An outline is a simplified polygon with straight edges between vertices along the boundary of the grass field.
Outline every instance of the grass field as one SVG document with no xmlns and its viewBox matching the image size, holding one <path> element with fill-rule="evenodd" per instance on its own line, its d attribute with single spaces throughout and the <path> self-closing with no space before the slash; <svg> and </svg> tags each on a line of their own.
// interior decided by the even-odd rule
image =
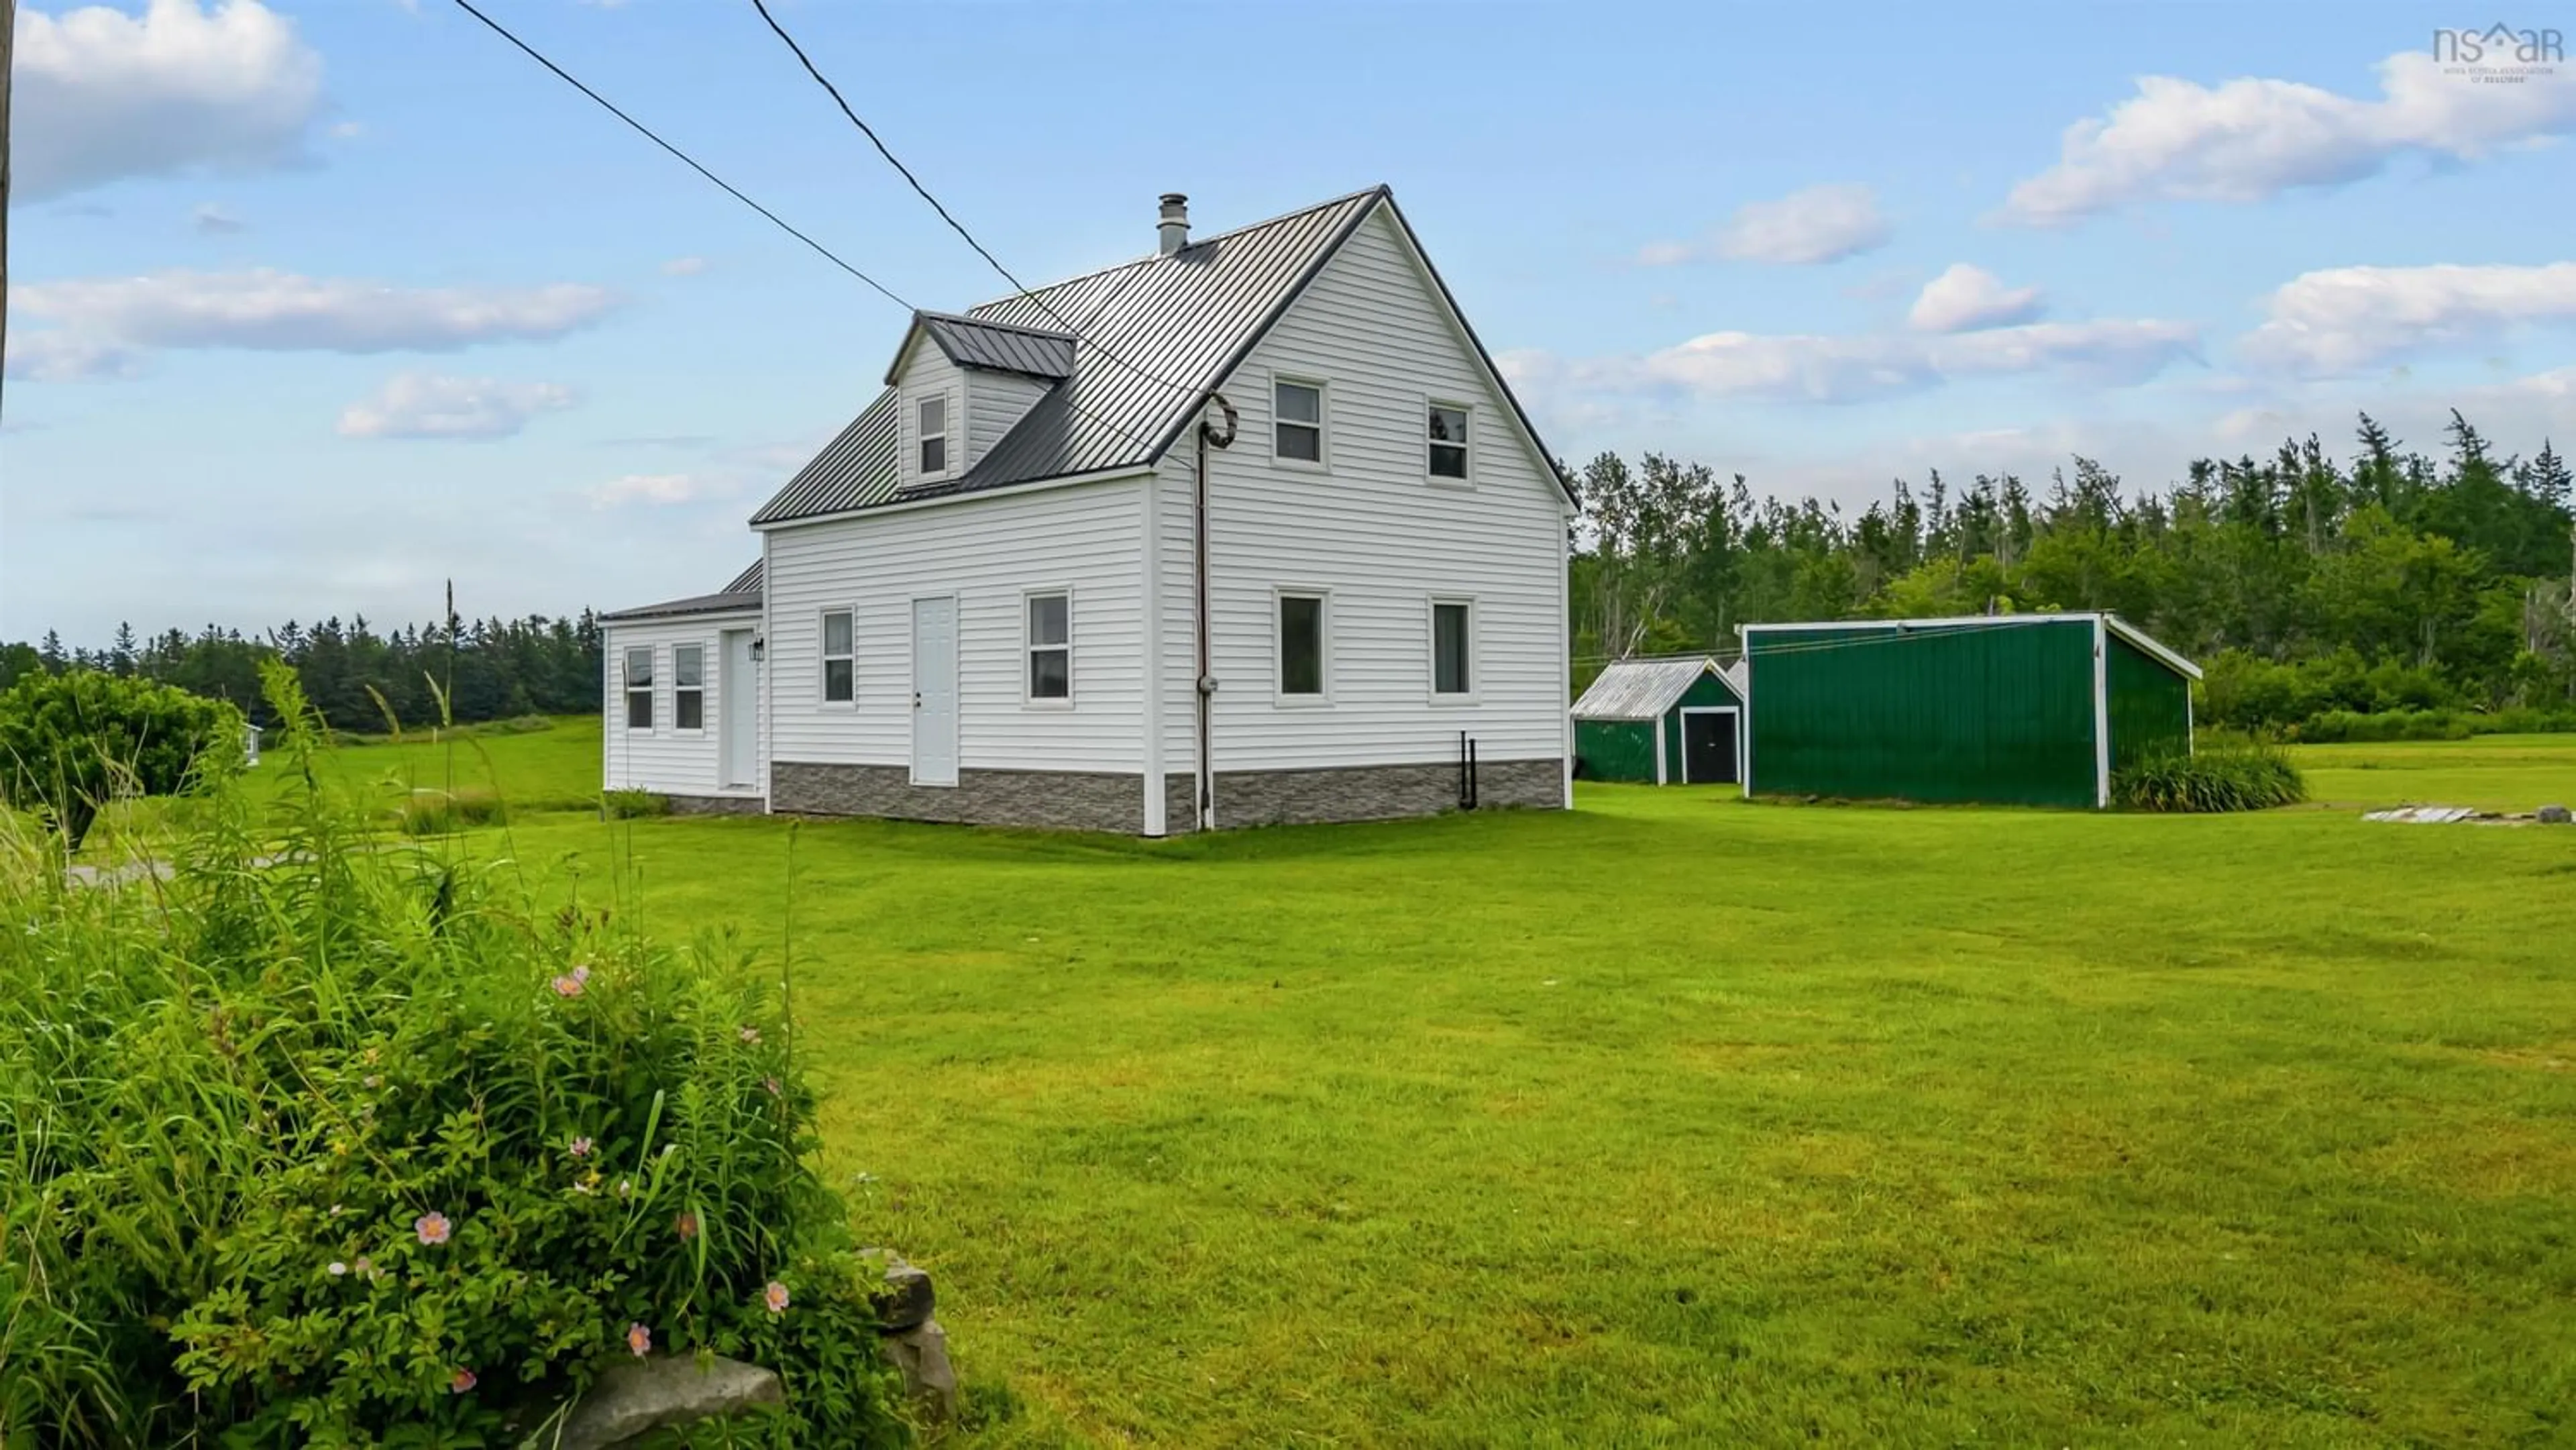
<svg viewBox="0 0 2576 1450">
<path fill-rule="evenodd" d="M 792 953 L 804 1052 L 829 1094 L 826 1155 L 873 1236 L 932 1266 L 986 1445 L 1955 1443 L 2546 1444 L 2576 1440 L 2576 830 L 2366 825 L 2350 806 L 2429 798 L 2521 808 L 2576 796 L 2576 738 L 2304 750 L 2322 806 L 2225 819 L 1753 806 L 1697 791 L 1588 787 L 1579 809 L 1145 843 L 854 822 L 596 819 L 523 810 L 458 848 L 507 857 L 539 893 L 615 902 L 673 937 L 725 932 Z M 504 787 L 560 800 L 594 778 L 595 725 L 486 742 Z M 348 751 L 350 779 L 426 776 L 437 753 L 413 745 Z"/>
</svg>

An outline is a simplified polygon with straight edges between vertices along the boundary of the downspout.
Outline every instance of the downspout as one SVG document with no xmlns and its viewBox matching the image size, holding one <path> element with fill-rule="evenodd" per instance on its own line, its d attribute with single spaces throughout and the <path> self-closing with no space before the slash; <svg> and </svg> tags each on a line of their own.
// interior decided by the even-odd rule
<svg viewBox="0 0 2576 1450">
<path fill-rule="evenodd" d="M 1196 830 L 1206 831 L 1214 829 L 1212 742 L 1212 699 L 1217 686 L 1212 667 L 1212 637 L 1210 617 L 1209 450 L 1212 443 L 1220 450 L 1232 446 L 1239 419 L 1233 406 L 1213 390 L 1206 395 L 1196 436 L 1196 465 L 1194 471 L 1194 620 L 1196 644 L 1195 714 Z M 1221 433 L 1204 415 L 1207 403 L 1223 411 L 1224 425 Z"/>
</svg>

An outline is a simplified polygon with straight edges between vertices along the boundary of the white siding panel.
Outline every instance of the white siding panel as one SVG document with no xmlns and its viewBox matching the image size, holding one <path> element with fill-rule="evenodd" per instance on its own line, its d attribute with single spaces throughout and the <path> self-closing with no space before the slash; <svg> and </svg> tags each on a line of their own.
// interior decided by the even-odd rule
<svg viewBox="0 0 2576 1450">
<path fill-rule="evenodd" d="M 959 760 L 962 767 L 1136 772 L 1141 769 L 1143 652 L 1139 484 L 1115 480 L 872 513 L 768 534 L 770 758 L 774 761 L 894 765 L 909 763 L 911 722 L 911 600 L 922 595 L 955 594 L 959 607 Z M 1024 603 L 1028 591 L 1070 590 L 1073 644 L 1072 704 L 1025 700 Z M 855 613 L 856 701 L 834 705 L 821 699 L 820 622 L 825 611 L 846 608 Z"/>
<path fill-rule="evenodd" d="M 1453 760 L 1465 730 L 1486 760 L 1561 756 L 1565 740 L 1566 642 L 1562 592 L 1564 495 L 1519 438 L 1508 411 L 1384 211 L 1367 220 L 1223 389 L 1241 412 L 1240 440 L 1213 456 L 1211 615 L 1216 631 L 1214 761 L 1220 771 Z M 1273 589 L 1329 590 L 1329 706 L 1281 706 L 1275 702 Z M 1270 459 L 1273 373 L 1327 383 L 1327 469 L 1278 466 Z M 1475 600 L 1474 702 L 1432 701 L 1429 602 L 1435 595 Z M 1433 400 L 1471 404 L 1472 488 L 1431 483 L 1426 474 L 1425 411 Z M 1188 459 L 1178 448 L 1166 471 L 1185 503 L 1165 516 L 1179 521 L 1177 607 L 1165 611 L 1177 633 L 1189 622 Z M 1184 742 L 1191 733 L 1186 696 L 1177 720 Z"/>
<path fill-rule="evenodd" d="M 1007 434 L 1048 390 L 1048 384 L 1016 374 L 982 370 L 965 370 L 966 416 L 965 466 L 971 467 Z"/>
<path fill-rule="evenodd" d="M 908 363 L 900 376 L 898 401 L 899 471 L 906 486 L 925 480 L 919 469 L 919 403 L 933 396 L 945 396 L 948 404 L 948 471 L 935 478 L 953 478 L 964 470 L 967 443 L 965 375 L 936 344 L 924 338 L 916 342 Z"/>
<path fill-rule="evenodd" d="M 725 688 L 720 634 L 727 629 L 756 629 L 758 615 L 744 614 L 609 624 L 605 626 L 604 788 L 688 795 L 752 794 L 725 790 L 722 784 L 720 723 Z M 705 651 L 704 729 L 684 733 L 675 727 L 675 646 L 700 645 Z M 625 651 L 632 646 L 654 649 L 654 717 L 649 732 L 626 728 Z"/>
</svg>

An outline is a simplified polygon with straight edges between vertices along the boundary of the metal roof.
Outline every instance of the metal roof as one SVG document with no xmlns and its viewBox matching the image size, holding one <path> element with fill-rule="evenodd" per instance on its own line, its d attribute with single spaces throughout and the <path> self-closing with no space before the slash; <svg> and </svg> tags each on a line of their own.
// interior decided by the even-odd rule
<svg viewBox="0 0 2576 1450">
<path fill-rule="evenodd" d="M 606 613 L 599 616 L 603 622 L 631 621 L 692 615 L 753 611 L 761 608 L 764 571 L 763 561 L 756 561 L 721 590 L 711 594 L 696 596 Z"/>
<path fill-rule="evenodd" d="M 1809 622 L 1770 622 L 1738 625 L 1740 636 L 1762 631 L 1895 631 L 1900 633 L 1926 629 L 1953 629 L 2099 621 L 2108 633 L 2116 635 L 2179 674 L 2194 680 L 2202 678 L 2202 671 L 2194 662 L 2149 636 L 2114 613 L 2092 611 Z"/>
<path fill-rule="evenodd" d="M 1070 368 L 962 478 L 901 490 L 891 387 L 750 519 L 758 526 L 1062 477 L 1150 467 L 1184 434 L 1205 393 L 1232 372 L 1369 213 L 1383 202 L 1411 240 L 1386 186 L 1377 186 L 1274 219 L 1195 241 L 1174 254 L 1151 256 L 974 308 L 966 318 L 923 312 L 914 321 L 963 364 L 962 349 L 1021 358 L 1055 340 L 1070 347 Z M 1534 443 L 1537 435 L 1488 357 L 1486 368 Z M 1431 280 L 1457 312 L 1435 271 Z"/>
<path fill-rule="evenodd" d="M 1572 707 L 1574 717 L 1586 719 L 1649 720 L 1662 716 L 1705 674 L 1715 674 L 1724 682 L 1727 677 L 1711 657 L 1619 661 L 1608 665 Z"/>
<path fill-rule="evenodd" d="M 1075 367 L 1075 339 L 1071 334 L 1057 330 L 1013 326 L 975 318 L 928 312 L 918 312 L 886 380 L 889 386 L 897 381 L 904 357 L 910 353 L 916 335 L 928 335 L 950 360 L 962 366 L 1000 370 L 1051 380 L 1067 378 Z"/>
</svg>

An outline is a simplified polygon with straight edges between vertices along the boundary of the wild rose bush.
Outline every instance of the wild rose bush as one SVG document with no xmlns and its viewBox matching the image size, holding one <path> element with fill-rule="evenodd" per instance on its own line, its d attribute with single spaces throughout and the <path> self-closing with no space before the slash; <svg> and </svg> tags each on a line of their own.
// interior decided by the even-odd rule
<svg viewBox="0 0 2576 1450">
<path fill-rule="evenodd" d="M 512 1445 L 602 1365 L 633 1354 L 711 1351 L 778 1368 L 788 1388 L 788 1413 L 731 1430 L 778 1444 L 868 1445 L 902 1438 L 868 1293 L 880 1271 L 853 1247 L 844 1206 L 811 1169 L 813 1102 L 795 1070 L 775 988 L 714 942 L 683 953 L 654 948 L 599 910 L 531 910 L 504 873 L 370 840 L 303 770 L 315 741 L 290 682 L 281 682 L 285 767 L 301 774 L 283 863 L 237 791 L 203 804 L 169 882 L 67 889 L 44 842 L 10 842 L 0 882 L 0 1446 Z"/>
</svg>

